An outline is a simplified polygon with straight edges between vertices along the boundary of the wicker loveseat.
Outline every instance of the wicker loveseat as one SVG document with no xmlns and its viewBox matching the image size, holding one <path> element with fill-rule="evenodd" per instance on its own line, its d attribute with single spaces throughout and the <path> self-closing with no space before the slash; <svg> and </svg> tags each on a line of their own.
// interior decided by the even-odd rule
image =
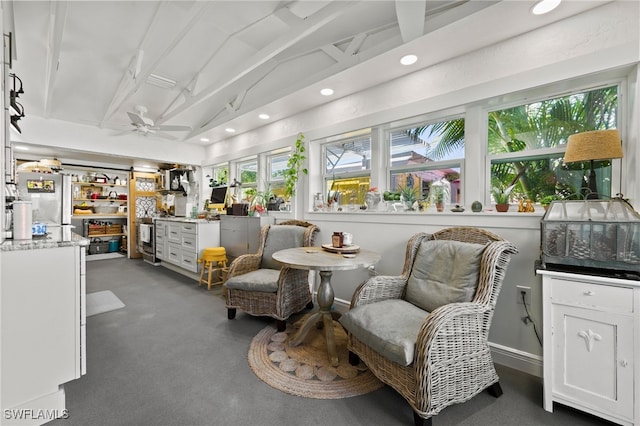
<svg viewBox="0 0 640 426">
<path fill-rule="evenodd" d="M 339 320 L 347 331 L 350 362 L 356 365 L 361 359 L 379 379 L 393 388 L 405 398 L 413 408 L 415 425 L 431 424 L 431 418 L 449 405 L 466 401 L 486 388 L 496 397 L 502 393 L 487 342 L 493 311 L 511 255 L 517 253 L 516 247 L 495 234 L 476 228 L 459 227 L 445 229 L 433 234 L 420 233 L 411 238 L 407 246 L 404 267 L 400 276 L 377 276 L 370 278 L 360 285 L 353 296 L 350 310 Z"/>
<path fill-rule="evenodd" d="M 306 307 L 313 308 L 312 298 L 309 286 L 309 271 L 285 267 L 271 258 L 274 252 L 287 248 L 313 245 L 315 235 L 319 231 L 318 227 L 308 222 L 293 220 L 274 225 L 266 225 L 261 228 L 258 253 L 238 256 L 230 265 L 227 280 L 224 285 L 227 292 L 226 306 L 229 320 L 236 317 L 236 310 L 240 309 L 251 315 L 258 316 L 268 316 L 276 319 L 278 331 L 285 331 L 286 321 L 291 315 L 300 311 Z"/>
</svg>

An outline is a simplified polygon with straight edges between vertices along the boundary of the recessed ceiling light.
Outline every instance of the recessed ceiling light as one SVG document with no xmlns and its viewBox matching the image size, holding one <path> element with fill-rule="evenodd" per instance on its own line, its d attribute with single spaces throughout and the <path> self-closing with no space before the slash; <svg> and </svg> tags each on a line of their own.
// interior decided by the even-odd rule
<svg viewBox="0 0 640 426">
<path fill-rule="evenodd" d="M 199 139 L 201 140 L 199 141 L 204 142 L 208 142 L 211 140 L 208 138 L 204 137 Z"/>
<path fill-rule="evenodd" d="M 233 128 L 226 128 L 225 131 L 229 133 L 234 133 L 236 130 Z"/>
<path fill-rule="evenodd" d="M 403 65 L 411 65 L 417 62 L 417 57 L 418 56 L 411 54 L 403 56 L 400 60 L 400 63 Z"/>
<path fill-rule="evenodd" d="M 334 92 L 334 90 L 329 88 L 325 88 L 320 91 L 320 93 L 324 96 L 331 96 Z"/>
<path fill-rule="evenodd" d="M 258 115 L 259 118 L 265 120 L 269 119 L 271 117 L 267 114 L 263 113 Z"/>
<path fill-rule="evenodd" d="M 555 9 L 561 2 L 561 0 L 540 0 L 532 7 L 531 12 L 535 15 L 540 15 L 545 14 Z"/>
</svg>

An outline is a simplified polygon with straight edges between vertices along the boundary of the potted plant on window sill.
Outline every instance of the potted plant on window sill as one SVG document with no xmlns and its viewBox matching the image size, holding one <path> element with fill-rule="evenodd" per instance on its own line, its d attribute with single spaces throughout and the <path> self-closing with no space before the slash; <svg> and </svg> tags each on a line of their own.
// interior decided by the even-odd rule
<svg viewBox="0 0 640 426">
<path fill-rule="evenodd" d="M 564 197 L 558 194 L 552 194 L 542 197 L 539 201 L 539 202 L 543 207 L 545 211 L 547 210 L 549 206 L 553 201 L 560 200 Z"/>
<path fill-rule="evenodd" d="M 413 187 L 407 187 L 409 186 L 401 187 L 400 185 L 399 189 L 401 201 L 404 203 L 404 207 L 405 211 L 415 211 L 414 205 L 417 200 L 417 188 Z"/>
<path fill-rule="evenodd" d="M 431 186 L 429 196 L 431 203 L 435 204 L 437 212 L 443 212 L 446 204 L 446 200 L 450 200 L 450 189 L 443 180 L 439 181 L 435 181 Z"/>
<path fill-rule="evenodd" d="M 299 177 L 300 172 L 308 175 L 308 169 L 303 167 L 304 163 L 306 159 L 303 133 L 299 133 L 296 140 L 293 151 L 287 162 L 287 168 L 283 170 L 285 187 L 284 196 L 285 202 L 279 210 L 286 211 L 290 210 L 290 204 L 291 197 L 295 196 L 296 192 L 296 187 Z"/>
<path fill-rule="evenodd" d="M 496 210 L 499 212 L 507 212 L 509 209 L 511 192 L 515 186 L 515 183 L 505 188 L 502 186 L 492 188 L 491 193 L 493 197 L 495 204 Z"/>
</svg>

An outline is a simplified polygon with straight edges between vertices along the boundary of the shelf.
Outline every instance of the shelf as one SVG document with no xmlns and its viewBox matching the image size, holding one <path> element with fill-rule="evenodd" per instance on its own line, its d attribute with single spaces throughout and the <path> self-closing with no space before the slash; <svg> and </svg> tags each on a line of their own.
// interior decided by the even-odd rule
<svg viewBox="0 0 640 426">
<path fill-rule="evenodd" d="M 74 218 L 90 218 L 101 217 L 120 218 L 127 218 L 127 214 L 125 213 L 120 214 L 120 213 L 109 214 L 93 213 L 91 214 L 75 214 L 71 216 Z"/>
<path fill-rule="evenodd" d="M 92 234 L 87 236 L 87 238 L 96 238 L 109 237 L 124 236 L 127 234 L 123 233 L 114 233 L 112 234 Z"/>
<path fill-rule="evenodd" d="M 124 188 L 128 186 L 127 184 L 113 184 L 107 183 L 87 182 L 72 182 L 72 184 L 76 185 L 87 186 L 91 186 L 102 187 L 106 186 L 111 187 L 120 187 Z"/>
<path fill-rule="evenodd" d="M 78 201 L 79 202 L 125 202 L 129 201 L 125 199 L 123 200 L 110 198 L 112 199 L 106 198 L 102 199 L 82 198 L 73 198 L 74 202 Z"/>
</svg>

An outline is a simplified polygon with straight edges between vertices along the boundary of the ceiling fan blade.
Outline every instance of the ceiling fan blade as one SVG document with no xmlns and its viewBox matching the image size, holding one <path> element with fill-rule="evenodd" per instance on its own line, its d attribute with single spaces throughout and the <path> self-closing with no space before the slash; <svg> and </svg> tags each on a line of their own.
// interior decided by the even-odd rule
<svg viewBox="0 0 640 426">
<path fill-rule="evenodd" d="M 192 128 L 188 126 L 170 125 L 159 125 L 155 126 L 149 127 L 154 130 L 169 131 L 190 131 L 193 129 Z"/>
<path fill-rule="evenodd" d="M 129 112 L 127 112 L 127 113 L 133 124 L 135 124 L 145 126 L 146 124 L 142 118 L 137 114 Z"/>
</svg>

